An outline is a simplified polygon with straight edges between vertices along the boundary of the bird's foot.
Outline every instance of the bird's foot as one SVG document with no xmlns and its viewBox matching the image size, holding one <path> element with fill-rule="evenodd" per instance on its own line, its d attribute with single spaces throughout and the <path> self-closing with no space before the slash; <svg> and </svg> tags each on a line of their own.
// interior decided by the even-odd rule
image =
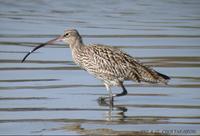
<svg viewBox="0 0 200 136">
<path fill-rule="evenodd" d="M 101 101 L 113 101 L 115 99 L 112 97 L 99 97 L 98 100 Z"/>
<path fill-rule="evenodd" d="M 112 106 L 113 105 L 114 97 L 99 97 L 98 99 L 98 103 L 101 105 L 111 105 Z"/>
</svg>

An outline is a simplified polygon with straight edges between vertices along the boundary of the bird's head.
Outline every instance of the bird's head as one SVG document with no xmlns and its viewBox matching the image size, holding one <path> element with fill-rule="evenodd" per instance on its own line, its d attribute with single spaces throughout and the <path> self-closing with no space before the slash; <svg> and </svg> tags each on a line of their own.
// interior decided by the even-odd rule
<svg viewBox="0 0 200 136">
<path fill-rule="evenodd" d="M 23 58 L 22 62 L 24 62 L 27 57 L 32 53 L 40 48 L 45 46 L 46 45 L 54 43 L 58 41 L 62 41 L 66 43 L 67 45 L 68 43 L 71 49 L 72 47 L 72 50 L 75 46 L 82 45 L 82 39 L 77 30 L 75 29 L 68 29 L 70 30 L 66 30 L 63 35 L 61 35 L 56 38 L 49 41 L 45 43 L 43 43 L 37 46 L 27 53 L 25 57 Z"/>
<path fill-rule="evenodd" d="M 66 30 L 63 35 L 62 37 L 62 41 L 66 43 L 67 44 L 69 44 L 70 48 L 72 48 L 78 44 L 82 44 L 82 39 L 80 35 L 76 29 L 68 29 L 70 30 Z"/>
</svg>

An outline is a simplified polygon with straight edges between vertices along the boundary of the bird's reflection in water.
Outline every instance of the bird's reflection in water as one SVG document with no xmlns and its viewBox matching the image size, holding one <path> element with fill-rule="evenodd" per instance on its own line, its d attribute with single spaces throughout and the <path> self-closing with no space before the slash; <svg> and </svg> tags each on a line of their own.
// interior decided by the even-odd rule
<svg viewBox="0 0 200 136">
<path fill-rule="evenodd" d="M 33 134 L 37 133 L 42 133 L 54 131 L 58 131 L 62 130 L 67 131 L 73 131 L 82 134 L 87 134 L 98 135 L 100 133 L 110 134 L 114 133 L 114 132 L 113 130 L 109 128 L 103 129 L 87 129 L 83 127 L 83 125 L 84 123 L 78 120 L 73 122 L 65 122 L 67 119 L 62 121 L 67 123 L 63 126 L 54 128 L 46 129 L 45 128 L 38 131 L 34 131 L 32 132 Z M 120 122 L 121 123 L 126 121 L 127 116 L 124 113 L 128 111 L 126 107 L 124 106 L 115 105 L 113 102 L 111 104 L 110 101 L 102 100 L 100 101 L 98 98 L 98 102 L 99 106 L 106 107 L 108 107 L 108 109 L 105 113 L 105 117 L 107 123 L 108 120 L 108 122 L 113 123 L 113 122 L 118 123 Z M 96 121 L 93 122 L 99 124 L 100 123 L 101 125 L 101 120 L 100 122 Z M 115 132 L 116 133 L 121 133 L 119 132 Z"/>
<path fill-rule="evenodd" d="M 119 105 L 121 106 L 117 105 L 115 105 L 114 102 L 112 102 L 104 100 L 97 100 L 99 105 L 100 106 L 104 107 L 108 107 L 109 109 L 110 110 L 106 111 L 106 120 L 109 121 L 121 121 L 119 122 L 125 121 L 126 117 L 125 112 L 126 112 L 129 110 L 124 106 Z"/>
</svg>

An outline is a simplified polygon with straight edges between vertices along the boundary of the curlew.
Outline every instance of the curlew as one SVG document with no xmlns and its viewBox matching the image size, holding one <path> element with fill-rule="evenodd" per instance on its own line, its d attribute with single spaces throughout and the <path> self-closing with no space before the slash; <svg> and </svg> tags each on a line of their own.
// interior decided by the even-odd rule
<svg viewBox="0 0 200 136">
<path fill-rule="evenodd" d="M 109 97 L 105 97 L 105 99 L 109 98 L 112 102 L 114 97 L 123 96 L 127 94 L 127 91 L 123 83 L 124 81 L 129 80 L 138 82 L 159 83 L 166 84 L 170 78 L 167 76 L 158 72 L 147 66 L 146 66 L 133 57 L 124 52 L 119 49 L 112 47 L 98 44 L 88 45 L 84 45 L 82 38 L 78 31 L 74 29 L 70 29 L 65 31 L 63 35 L 60 36 L 45 43 L 41 44 L 37 46 L 32 50 L 23 58 L 22 62 L 24 62 L 27 57 L 33 52 L 38 49 L 48 44 L 53 43 L 57 41 L 62 41 L 67 44 L 68 44 L 71 50 L 72 54 L 73 61 L 78 65 L 85 70 L 90 74 L 101 80 L 104 84 L 106 88 L 109 93 Z M 111 87 L 114 86 L 118 86 L 122 88 L 122 92 L 117 94 L 112 94 Z"/>
</svg>

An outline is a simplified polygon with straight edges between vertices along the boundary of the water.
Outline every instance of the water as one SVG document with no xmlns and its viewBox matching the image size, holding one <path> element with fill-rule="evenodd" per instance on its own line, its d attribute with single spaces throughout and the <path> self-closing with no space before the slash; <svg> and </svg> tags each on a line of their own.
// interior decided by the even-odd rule
<svg viewBox="0 0 200 136">
<path fill-rule="evenodd" d="M 49 134 L 124 134 L 140 135 L 135 131 L 148 133 L 155 132 L 164 134 L 195 135 L 200 134 L 200 58 L 200 1 L 196 0 L 167 0 L 163 1 L 159 0 L 139 1 L 118 0 L 102 1 L 51 1 L 47 0 L 33 1 L 6 1 L 0 0 L 0 43 L 0 134 L 30 134 L 34 135 Z M 98 43 L 110 45 L 118 47 L 141 60 L 145 64 L 153 67 L 160 72 L 170 76 L 171 78 L 168 86 L 141 84 L 126 81 L 126 85 L 129 95 L 116 99 L 114 108 L 110 109 L 108 105 L 98 104 L 98 97 L 107 95 L 106 90 L 102 83 L 81 69 L 73 63 L 70 50 L 68 46 L 61 43 L 47 46 L 39 50 L 30 56 L 25 63 L 19 63 L 25 54 L 35 46 L 59 35 L 67 28 L 76 28 L 83 37 L 85 44 Z M 121 92 L 120 88 L 113 88 L 113 92 Z"/>
</svg>

